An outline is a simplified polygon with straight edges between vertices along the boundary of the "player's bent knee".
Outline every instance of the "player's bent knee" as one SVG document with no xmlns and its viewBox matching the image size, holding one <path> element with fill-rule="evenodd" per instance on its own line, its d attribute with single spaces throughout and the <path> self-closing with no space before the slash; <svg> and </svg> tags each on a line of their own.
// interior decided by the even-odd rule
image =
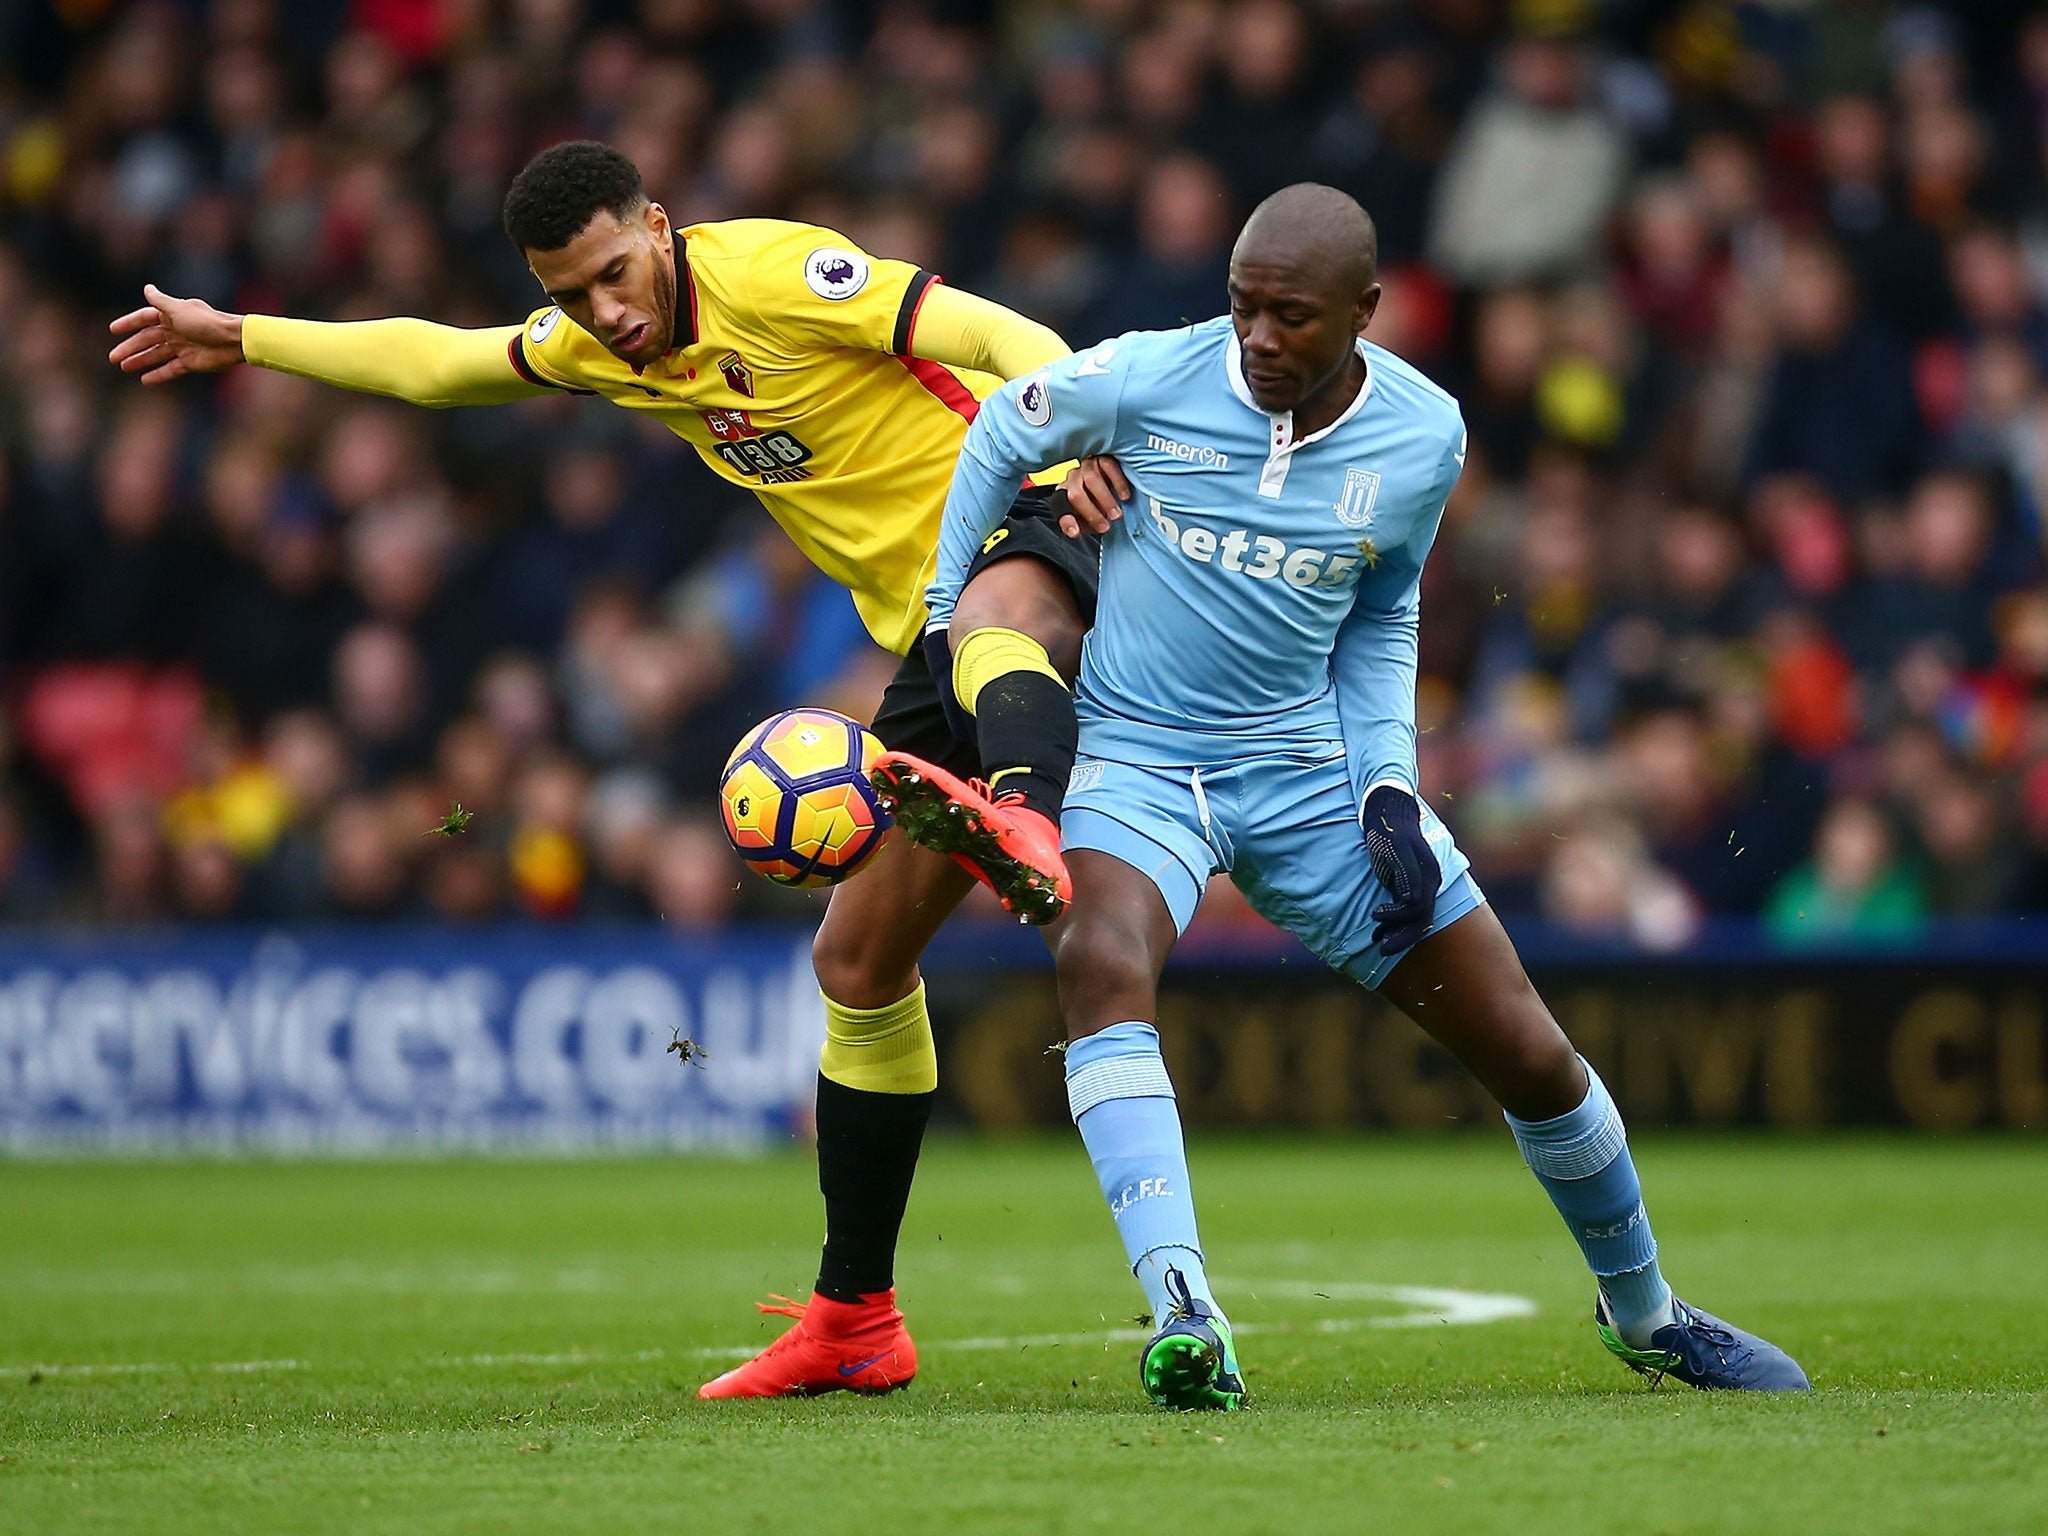
<svg viewBox="0 0 2048 1536">
<path fill-rule="evenodd" d="M 1043 647 L 1052 665 L 1069 681 L 1078 673 L 1082 639 L 1086 630 L 1075 597 L 1063 576 L 1052 566 L 1036 558 L 1019 556 L 989 567 L 976 574 L 959 599 L 951 626 L 955 653 L 966 636 L 980 629 L 1005 629 L 1024 634 Z"/>
<path fill-rule="evenodd" d="M 1057 979 L 1070 1038 L 1080 1038 L 1120 1022 L 1151 1019 L 1156 1004 L 1156 975 L 1146 962 L 1144 937 L 1113 923 L 1099 922 L 1071 927 L 1059 937 L 1056 959 Z"/>
<path fill-rule="evenodd" d="M 1519 1075 L 1531 1083 L 1556 1084 L 1577 1081 L 1579 1074 L 1577 1053 L 1568 1039 L 1545 1014 L 1544 1022 L 1548 1027 L 1527 1029 L 1516 1037 L 1514 1064 Z"/>
<path fill-rule="evenodd" d="M 1518 1003 L 1499 1031 L 1495 1052 L 1495 1070 L 1501 1081 L 1501 1098 L 1554 1109 L 1553 1113 L 1565 1113 L 1583 1096 L 1584 1082 L 1576 1049 L 1533 992 L 1525 1004 Z"/>
<path fill-rule="evenodd" d="M 1062 601 L 1045 603 L 1026 616 L 1014 627 L 1038 642 L 1044 649 L 1050 662 L 1070 683 L 1078 676 L 1085 628 L 1070 594 L 1062 587 L 1058 593 Z"/>
<path fill-rule="evenodd" d="M 884 1007 L 903 998 L 917 984 L 916 954 L 902 955 L 886 936 L 865 930 L 867 926 L 852 922 L 833 922 L 829 915 L 813 938 L 812 961 L 820 989 L 827 997 L 849 1008 L 868 1009 Z"/>
</svg>

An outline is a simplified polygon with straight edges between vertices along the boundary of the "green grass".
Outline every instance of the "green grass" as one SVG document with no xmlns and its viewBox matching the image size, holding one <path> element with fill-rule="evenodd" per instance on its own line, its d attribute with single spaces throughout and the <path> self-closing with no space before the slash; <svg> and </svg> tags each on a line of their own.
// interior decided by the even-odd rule
<svg viewBox="0 0 2048 1536">
<path fill-rule="evenodd" d="M 581 1162 L 0 1164 L 0 1532 L 680 1532 L 1259 1532 L 2043 1532 L 2048 1521 L 2048 1147 L 2020 1142 L 1648 1141 L 1639 1149 L 1669 1267 L 1686 1295 L 1790 1347 L 1816 1380 L 1811 1399 L 1739 1399 L 1643 1386 L 1598 1349 L 1578 1258 L 1504 1137 L 1439 1142 L 1198 1142 L 1194 1164 L 1218 1285 L 1238 1324 L 1255 1405 L 1238 1416 L 1172 1417 L 1141 1406 L 1132 1343 L 962 1347 L 959 1342 L 1123 1327 L 1140 1304 L 1077 1143 L 940 1143 L 928 1157 L 906 1232 L 900 1283 L 925 1355 L 913 1389 L 884 1400 L 701 1404 L 692 1393 L 731 1350 L 772 1336 L 753 1299 L 807 1288 L 820 1223 L 810 1160 Z M 1357 1327 L 1403 1307 L 1343 1299 L 1360 1282 L 1457 1288 L 1530 1297 L 1537 1315 L 1475 1326 Z"/>
</svg>

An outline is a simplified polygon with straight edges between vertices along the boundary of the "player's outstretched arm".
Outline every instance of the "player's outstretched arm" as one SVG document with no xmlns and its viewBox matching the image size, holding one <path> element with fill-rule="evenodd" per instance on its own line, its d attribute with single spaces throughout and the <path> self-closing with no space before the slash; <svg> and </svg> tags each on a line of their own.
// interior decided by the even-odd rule
<svg viewBox="0 0 2048 1536">
<path fill-rule="evenodd" d="M 433 407 L 510 402 L 547 392 L 518 373 L 508 350 L 521 331 L 518 326 L 470 330 L 405 318 L 339 324 L 223 312 L 200 300 L 173 297 L 150 285 L 143 290 L 149 305 L 114 320 L 109 329 L 120 339 L 108 355 L 116 366 L 153 386 L 195 373 L 219 372 L 244 361 L 346 388 Z"/>
</svg>

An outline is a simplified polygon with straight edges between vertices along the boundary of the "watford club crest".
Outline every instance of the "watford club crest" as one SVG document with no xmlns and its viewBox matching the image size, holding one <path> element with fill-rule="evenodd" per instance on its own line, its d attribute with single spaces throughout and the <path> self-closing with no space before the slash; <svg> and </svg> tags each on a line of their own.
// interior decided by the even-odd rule
<svg viewBox="0 0 2048 1536">
<path fill-rule="evenodd" d="M 719 360 L 718 366 L 722 376 L 730 389 L 746 398 L 752 398 L 755 393 L 750 369 L 737 352 L 729 352 Z"/>
</svg>

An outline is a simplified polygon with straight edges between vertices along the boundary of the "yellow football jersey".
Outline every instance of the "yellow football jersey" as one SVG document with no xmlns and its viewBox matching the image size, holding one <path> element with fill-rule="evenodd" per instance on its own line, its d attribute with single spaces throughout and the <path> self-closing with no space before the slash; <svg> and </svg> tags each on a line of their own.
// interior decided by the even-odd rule
<svg viewBox="0 0 2048 1536">
<path fill-rule="evenodd" d="M 850 589 L 865 625 L 878 644 L 901 654 L 915 644 L 925 619 L 923 591 L 933 571 L 941 512 L 967 424 L 1000 378 L 908 355 L 918 307 L 936 277 L 905 262 L 870 257 L 827 228 L 751 218 L 677 230 L 677 335 L 674 349 L 643 370 L 624 363 L 555 307 L 536 311 L 508 348 L 514 368 L 532 383 L 594 394 L 654 416 L 694 446 L 717 474 L 753 490 L 802 551 L 824 572 Z"/>
</svg>

